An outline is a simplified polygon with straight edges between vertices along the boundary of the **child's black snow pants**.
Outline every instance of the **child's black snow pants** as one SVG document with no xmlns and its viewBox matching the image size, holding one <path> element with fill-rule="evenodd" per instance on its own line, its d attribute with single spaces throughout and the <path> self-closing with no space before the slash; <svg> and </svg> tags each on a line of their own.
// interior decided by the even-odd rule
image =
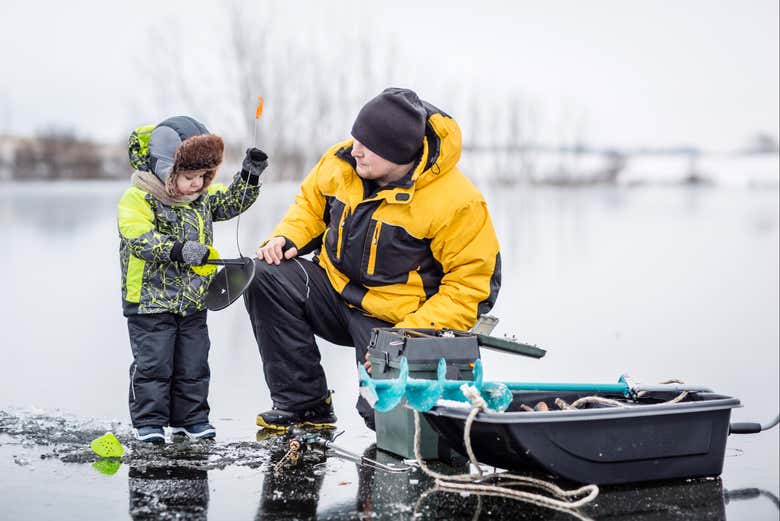
<svg viewBox="0 0 780 521">
<path fill-rule="evenodd" d="M 186 426 L 198 423 L 208 422 L 209 408 L 207 399 L 210 376 L 208 357 L 210 344 L 205 311 L 183 316 L 170 313 L 136 314 L 127 316 L 131 347 L 134 360 L 130 367 L 129 408 L 133 426 L 137 428 L 145 426 Z"/>
</svg>

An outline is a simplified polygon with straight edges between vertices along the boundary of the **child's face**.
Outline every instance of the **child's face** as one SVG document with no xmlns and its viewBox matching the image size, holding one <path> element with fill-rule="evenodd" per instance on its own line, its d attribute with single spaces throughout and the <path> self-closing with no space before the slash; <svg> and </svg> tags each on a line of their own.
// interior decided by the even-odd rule
<svg viewBox="0 0 780 521">
<path fill-rule="evenodd" d="M 177 192 L 183 195 L 192 195 L 197 193 L 202 189 L 204 182 L 204 177 L 207 171 L 208 170 L 199 170 L 195 171 L 186 171 L 180 172 L 176 179 L 176 188 Z"/>
</svg>

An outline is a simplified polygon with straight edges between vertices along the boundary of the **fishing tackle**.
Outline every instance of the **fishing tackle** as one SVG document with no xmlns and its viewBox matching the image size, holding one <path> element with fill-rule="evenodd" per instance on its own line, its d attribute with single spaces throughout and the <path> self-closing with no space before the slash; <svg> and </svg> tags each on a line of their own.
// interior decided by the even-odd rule
<svg viewBox="0 0 780 521">
<path fill-rule="evenodd" d="M 207 309 L 214 311 L 224 309 L 234 302 L 250 286 L 255 274 L 253 258 L 244 256 L 240 248 L 239 233 L 241 214 L 240 212 L 236 218 L 236 227 L 235 238 L 239 259 L 226 259 L 210 258 L 205 264 L 224 266 L 221 270 L 217 272 L 209 285 L 206 300 Z M 249 154 L 263 153 L 256 149 L 257 129 L 260 117 L 263 111 L 264 101 L 263 97 L 257 97 L 258 103 L 255 114 L 254 131 L 252 141 L 253 150 Z M 246 185 L 241 196 L 240 208 L 243 208 L 246 192 Z"/>
<path fill-rule="evenodd" d="M 411 471 L 414 467 L 407 465 L 395 465 L 385 464 L 335 445 L 334 442 L 344 431 L 336 434 L 332 439 L 328 439 L 316 432 L 307 431 L 297 427 L 290 427 L 287 432 L 290 436 L 288 443 L 289 450 L 274 466 L 274 471 L 279 472 L 289 460 L 290 466 L 295 466 L 304 452 L 316 448 L 320 449 L 323 453 L 329 450 L 335 455 L 355 462 L 361 465 L 392 473 L 403 473 Z"/>
</svg>

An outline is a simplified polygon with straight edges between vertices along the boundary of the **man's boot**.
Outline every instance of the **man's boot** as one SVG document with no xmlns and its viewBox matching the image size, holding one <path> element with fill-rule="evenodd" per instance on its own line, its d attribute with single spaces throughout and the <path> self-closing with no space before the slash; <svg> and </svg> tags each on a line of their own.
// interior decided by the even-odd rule
<svg viewBox="0 0 780 521">
<path fill-rule="evenodd" d="M 328 397 L 321 403 L 308 409 L 293 411 L 285 410 L 274 407 L 272 410 L 261 413 L 257 415 L 256 424 L 266 429 L 281 430 L 285 430 L 292 426 L 299 426 L 319 428 L 325 428 L 333 426 L 337 421 L 332 404 L 332 392 L 329 392 Z"/>
</svg>

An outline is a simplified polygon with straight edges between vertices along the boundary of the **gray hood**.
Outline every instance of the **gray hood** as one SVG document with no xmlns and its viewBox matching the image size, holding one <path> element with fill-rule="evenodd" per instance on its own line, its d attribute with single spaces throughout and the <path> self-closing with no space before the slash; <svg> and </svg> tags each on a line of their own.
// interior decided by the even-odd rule
<svg viewBox="0 0 780 521">
<path fill-rule="evenodd" d="M 174 165 L 174 159 L 177 148 L 187 138 L 195 135 L 208 134 L 209 132 L 203 124 L 188 116 L 176 116 L 167 119 L 160 123 L 152 132 L 149 141 L 150 162 L 152 171 L 164 185 Z"/>
</svg>

